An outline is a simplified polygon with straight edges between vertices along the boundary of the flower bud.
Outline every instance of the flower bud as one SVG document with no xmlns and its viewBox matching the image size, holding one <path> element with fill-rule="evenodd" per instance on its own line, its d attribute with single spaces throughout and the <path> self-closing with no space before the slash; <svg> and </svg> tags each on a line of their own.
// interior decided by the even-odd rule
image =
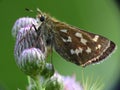
<svg viewBox="0 0 120 90">
<path fill-rule="evenodd" d="M 16 41 L 14 53 L 16 61 L 17 64 L 22 71 L 28 75 L 32 76 L 37 74 L 41 72 L 44 69 L 45 65 L 46 49 L 43 39 L 43 37 L 42 36 L 38 36 L 37 32 L 35 31 L 35 27 L 33 27 L 33 24 L 37 22 L 35 19 L 26 17 L 27 18 L 21 18 L 17 20 L 13 28 L 12 32 L 13 32 L 12 34 L 16 37 Z"/>
<path fill-rule="evenodd" d="M 13 28 L 12 29 L 12 36 L 16 38 L 18 31 L 22 28 L 29 26 L 33 24 L 36 25 L 37 23 L 36 19 L 28 17 L 22 17 L 24 18 L 19 18 L 14 24 Z"/>
<path fill-rule="evenodd" d="M 51 77 L 54 73 L 54 68 L 52 64 L 48 63 L 47 62 L 44 69 L 41 73 L 41 77 L 42 76 L 46 79 Z"/>
<path fill-rule="evenodd" d="M 41 50 L 43 54 L 46 54 L 46 48 L 44 43 L 42 37 L 36 35 L 38 34 L 36 33 L 34 28 L 32 27 L 31 29 L 31 26 L 26 26 L 28 27 L 21 28 L 18 32 L 16 40 L 15 48 L 14 52 L 16 60 L 18 60 L 18 59 L 20 55 L 23 51 L 23 50 L 31 48 L 35 47 L 33 48 L 37 48 Z"/>
<path fill-rule="evenodd" d="M 75 81 L 75 77 L 65 76 L 63 76 L 55 72 L 53 76 L 52 76 L 50 80 L 46 86 L 46 90 L 83 90 L 83 89 L 78 82 Z"/>
<path fill-rule="evenodd" d="M 32 76 L 39 75 L 39 73 L 40 73 L 44 70 L 45 66 L 45 58 L 44 54 L 39 50 L 41 49 L 31 48 L 29 49 L 25 49 L 21 54 L 17 63 L 19 67 L 22 71 L 28 75 Z"/>
<path fill-rule="evenodd" d="M 46 86 L 46 90 L 63 90 L 63 85 L 62 76 L 55 72 L 53 76 L 51 77 Z"/>
</svg>

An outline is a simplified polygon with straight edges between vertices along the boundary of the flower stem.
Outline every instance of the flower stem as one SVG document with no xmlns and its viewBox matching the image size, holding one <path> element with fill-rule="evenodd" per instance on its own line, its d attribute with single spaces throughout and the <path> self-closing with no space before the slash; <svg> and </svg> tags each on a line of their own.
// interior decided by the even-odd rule
<svg viewBox="0 0 120 90">
<path fill-rule="evenodd" d="M 28 76 L 28 83 L 31 89 L 30 90 L 45 90 L 45 89 L 42 84 L 44 83 L 40 80 L 40 76 L 36 76 L 37 77 L 31 78 L 30 76 Z M 29 90 L 29 89 L 28 90 Z"/>
<path fill-rule="evenodd" d="M 42 85 L 43 82 L 41 82 L 40 78 L 41 80 L 40 76 L 36 76 L 34 79 L 35 81 L 37 90 L 45 90 L 44 86 L 43 88 Z"/>
</svg>

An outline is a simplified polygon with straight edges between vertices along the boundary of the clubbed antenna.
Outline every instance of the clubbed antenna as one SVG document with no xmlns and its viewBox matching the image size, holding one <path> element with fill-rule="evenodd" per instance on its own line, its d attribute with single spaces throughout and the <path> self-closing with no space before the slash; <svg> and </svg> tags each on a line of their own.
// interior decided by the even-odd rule
<svg viewBox="0 0 120 90">
<path fill-rule="evenodd" d="M 42 15 L 42 11 L 38 8 L 37 7 L 37 12 Z"/>
<path fill-rule="evenodd" d="M 36 10 L 38 14 L 42 15 L 43 14 L 41 10 L 38 8 L 36 9 L 38 10 Z M 34 12 L 32 9 L 26 8 L 24 9 L 29 12 Z"/>
<path fill-rule="evenodd" d="M 26 8 L 24 9 L 29 12 L 34 12 L 32 9 Z"/>
</svg>

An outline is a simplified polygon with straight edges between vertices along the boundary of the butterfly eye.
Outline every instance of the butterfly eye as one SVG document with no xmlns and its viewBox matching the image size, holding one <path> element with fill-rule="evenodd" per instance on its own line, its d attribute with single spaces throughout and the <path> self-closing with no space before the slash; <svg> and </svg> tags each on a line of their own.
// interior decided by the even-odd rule
<svg viewBox="0 0 120 90">
<path fill-rule="evenodd" d="M 41 15 L 40 20 L 42 23 L 45 19 L 45 17 L 43 16 L 42 17 Z"/>
</svg>

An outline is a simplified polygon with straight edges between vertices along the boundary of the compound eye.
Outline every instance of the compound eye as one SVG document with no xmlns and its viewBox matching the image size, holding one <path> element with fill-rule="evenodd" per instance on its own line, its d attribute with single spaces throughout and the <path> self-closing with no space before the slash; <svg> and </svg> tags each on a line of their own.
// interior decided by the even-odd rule
<svg viewBox="0 0 120 90">
<path fill-rule="evenodd" d="M 43 16 L 42 17 L 41 15 L 40 20 L 42 23 L 45 19 L 45 17 Z"/>
</svg>

